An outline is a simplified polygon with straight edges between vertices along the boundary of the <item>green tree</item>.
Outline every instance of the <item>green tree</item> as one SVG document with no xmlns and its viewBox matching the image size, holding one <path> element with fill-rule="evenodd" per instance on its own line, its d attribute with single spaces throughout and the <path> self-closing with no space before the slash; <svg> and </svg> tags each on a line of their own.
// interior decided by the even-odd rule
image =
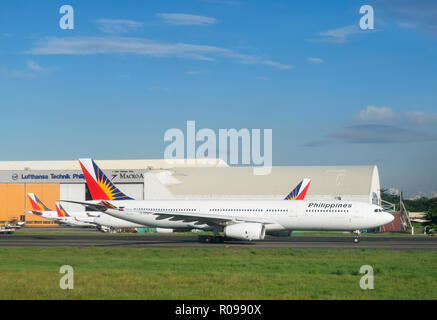
<svg viewBox="0 0 437 320">
<path fill-rule="evenodd" d="M 437 226 L 437 201 L 433 201 L 430 207 L 427 212 L 427 216 L 426 216 L 428 220 L 432 220 L 431 221 L 429 224 L 431 227 L 436 228 Z"/>
<path fill-rule="evenodd" d="M 382 188 L 381 191 L 381 196 L 382 200 L 384 200 L 394 204 L 398 204 L 399 202 L 399 195 L 393 195 L 388 192 L 388 189 Z"/>
</svg>

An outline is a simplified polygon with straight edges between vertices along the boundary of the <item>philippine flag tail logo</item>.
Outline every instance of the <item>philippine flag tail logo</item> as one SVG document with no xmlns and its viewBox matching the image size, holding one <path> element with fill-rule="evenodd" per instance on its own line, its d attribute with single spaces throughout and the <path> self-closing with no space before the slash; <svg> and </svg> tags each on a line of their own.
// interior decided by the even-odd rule
<svg viewBox="0 0 437 320">
<path fill-rule="evenodd" d="M 38 198 L 35 194 L 31 193 L 28 193 L 27 195 L 29 199 L 33 210 L 36 211 L 50 211 Z"/>
<path fill-rule="evenodd" d="M 298 184 L 294 190 L 290 192 L 284 200 L 304 200 L 310 184 L 311 180 L 312 179 L 305 178 Z"/>
<path fill-rule="evenodd" d="M 60 217 L 69 217 L 68 213 L 65 210 L 60 203 L 56 203 L 56 210 L 59 218 Z"/>
<path fill-rule="evenodd" d="M 79 162 L 86 180 L 91 196 L 95 200 L 134 200 L 120 191 L 103 172 L 96 164 L 92 159 L 79 159 Z"/>
</svg>

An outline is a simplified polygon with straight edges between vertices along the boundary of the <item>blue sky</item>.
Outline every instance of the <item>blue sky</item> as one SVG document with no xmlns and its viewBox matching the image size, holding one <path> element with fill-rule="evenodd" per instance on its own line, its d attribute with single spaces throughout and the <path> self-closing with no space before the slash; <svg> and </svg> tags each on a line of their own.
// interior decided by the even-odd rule
<svg viewBox="0 0 437 320">
<path fill-rule="evenodd" d="M 187 120 L 195 120 L 197 128 L 257 128 L 273 130 L 273 164 L 278 165 L 378 165 L 383 187 L 401 189 L 409 196 L 437 193 L 437 21 L 437 4 L 433 1 L 382 0 L 378 1 L 288 1 L 207 0 L 165 1 L 17 1 L 0 2 L 0 52 L 1 160 L 63 160 L 89 156 L 99 159 L 162 158 L 166 144 L 163 139 L 165 131 L 170 128 L 185 129 Z M 359 30 L 360 7 L 365 4 L 373 5 L 375 15 L 375 30 Z M 59 7 L 69 3 L 74 9 L 74 30 L 61 30 Z"/>
</svg>

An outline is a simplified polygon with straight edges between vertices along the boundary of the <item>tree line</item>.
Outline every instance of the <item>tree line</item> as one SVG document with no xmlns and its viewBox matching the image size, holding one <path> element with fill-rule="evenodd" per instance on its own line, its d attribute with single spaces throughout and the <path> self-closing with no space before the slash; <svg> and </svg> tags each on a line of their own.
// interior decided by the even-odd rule
<svg viewBox="0 0 437 320">
<path fill-rule="evenodd" d="M 431 220 L 431 222 L 427 224 L 433 227 L 437 227 L 437 198 L 432 198 L 423 197 L 415 199 L 403 200 L 405 206 L 408 211 L 413 212 L 426 212 L 426 220 Z M 381 189 L 381 198 L 384 200 L 395 204 L 397 209 L 399 208 L 400 196 L 396 195 L 390 194 L 387 189 Z"/>
</svg>

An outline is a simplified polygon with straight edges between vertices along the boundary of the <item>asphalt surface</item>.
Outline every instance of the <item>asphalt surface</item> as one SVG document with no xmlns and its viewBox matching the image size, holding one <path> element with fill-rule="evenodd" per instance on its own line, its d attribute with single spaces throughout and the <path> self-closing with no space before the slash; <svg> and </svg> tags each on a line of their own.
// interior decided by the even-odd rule
<svg viewBox="0 0 437 320">
<path fill-rule="evenodd" d="M 198 241 L 198 236 L 189 234 L 120 234 L 111 234 L 88 232 L 84 232 L 80 229 L 81 234 L 69 234 L 65 232 L 61 234 L 0 234 L 0 246 L 32 246 L 55 247 L 64 246 L 71 247 L 86 246 L 109 247 L 132 247 L 155 248 L 208 248 L 231 247 L 261 248 L 268 249 L 295 248 L 332 249 L 356 249 L 373 248 L 407 250 L 437 250 L 437 237 L 427 236 L 377 236 L 373 235 L 361 236 L 358 244 L 353 243 L 353 237 L 349 235 L 294 235 L 290 237 L 271 237 L 267 236 L 265 240 L 249 242 L 243 241 L 227 241 L 223 243 L 202 243 Z M 73 231 L 79 231 L 76 229 L 66 229 Z"/>
</svg>

